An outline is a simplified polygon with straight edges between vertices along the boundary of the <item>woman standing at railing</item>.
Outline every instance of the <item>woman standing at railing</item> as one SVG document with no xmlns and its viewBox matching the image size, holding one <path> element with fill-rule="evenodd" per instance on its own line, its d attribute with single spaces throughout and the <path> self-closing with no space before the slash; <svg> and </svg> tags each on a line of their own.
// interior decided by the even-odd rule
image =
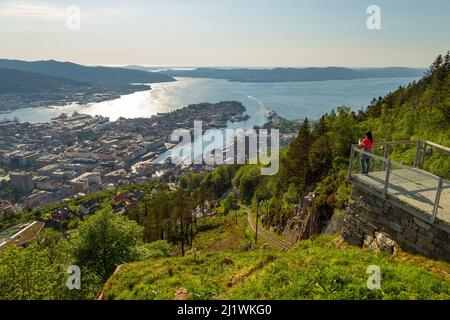
<svg viewBox="0 0 450 320">
<path fill-rule="evenodd" d="M 371 152 L 371 151 L 374 141 L 371 131 L 367 131 L 365 134 L 365 138 L 359 140 L 359 146 L 364 149 L 363 150 L 367 152 Z M 361 157 L 361 166 L 362 174 L 369 174 L 370 166 L 370 158 L 368 155 L 362 154 Z"/>
</svg>

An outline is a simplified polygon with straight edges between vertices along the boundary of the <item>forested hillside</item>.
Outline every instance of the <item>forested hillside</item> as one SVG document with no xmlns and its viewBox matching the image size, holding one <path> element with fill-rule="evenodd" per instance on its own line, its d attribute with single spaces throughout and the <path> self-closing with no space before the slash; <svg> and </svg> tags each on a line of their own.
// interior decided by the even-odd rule
<svg viewBox="0 0 450 320">
<path fill-rule="evenodd" d="M 374 99 L 367 109 L 356 113 L 345 107 L 339 107 L 336 112 L 324 115 L 312 129 L 306 120 L 297 137 L 288 149 L 282 154 L 280 172 L 274 177 L 265 177 L 255 178 L 254 188 L 244 192 L 243 201 L 269 200 L 269 213 L 263 213 L 263 220 L 268 227 L 270 226 L 281 232 L 286 226 L 296 207 L 310 194 L 313 201 L 312 207 L 299 215 L 314 224 L 302 237 L 308 237 L 320 233 L 333 214 L 338 212 L 344 208 L 351 190 L 347 179 L 348 161 L 351 145 L 357 143 L 367 130 L 372 130 L 376 142 L 410 140 L 428 140 L 446 146 L 450 146 L 450 54 L 438 56 L 429 69 L 425 77 L 419 81 L 400 88 L 382 98 Z M 446 154 L 435 152 L 428 157 L 424 165 L 425 169 L 445 178 L 450 178 L 450 162 Z M 416 150 L 410 147 L 400 146 L 391 150 L 390 158 L 406 164 L 412 164 Z M 246 184 L 237 183 L 241 190 L 248 189 Z M 252 167 L 242 167 L 241 171 L 253 171 Z"/>
<path fill-rule="evenodd" d="M 87 87 L 91 86 L 91 84 L 87 82 L 82 82 L 59 77 L 55 77 L 42 74 L 12 69 L 8 69 L 0 68 L 0 94 L 12 94 L 31 93 L 54 92 L 59 90 L 63 90 L 67 87 L 76 88 L 79 90 L 85 89 Z"/>
<path fill-rule="evenodd" d="M 325 67 L 319 68 L 285 68 L 263 69 L 229 69 L 207 68 L 199 68 L 191 70 L 172 70 L 172 68 L 162 73 L 175 77 L 185 77 L 202 78 L 223 79 L 232 81 L 249 82 L 294 82 L 313 81 L 336 80 L 364 79 L 371 78 L 415 77 L 420 77 L 423 73 L 421 69 L 399 68 L 399 67 L 371 69 L 352 69 L 340 67 Z"/>
<path fill-rule="evenodd" d="M 124 68 L 102 67 L 97 67 L 85 66 L 69 62 L 62 62 L 53 60 L 43 61 L 26 61 L 16 60 L 0 59 L 0 68 L 14 69 L 44 74 L 55 77 L 62 77 L 78 81 L 87 81 L 93 84 L 99 83 L 108 84 L 152 83 L 167 82 L 176 81 L 172 77 L 156 72 L 147 72 L 136 70 L 132 70 Z"/>
</svg>

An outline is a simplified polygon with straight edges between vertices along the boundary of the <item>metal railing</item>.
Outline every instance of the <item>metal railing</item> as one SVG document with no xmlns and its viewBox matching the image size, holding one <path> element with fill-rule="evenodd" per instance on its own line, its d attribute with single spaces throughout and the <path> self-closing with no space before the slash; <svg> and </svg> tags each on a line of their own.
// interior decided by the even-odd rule
<svg viewBox="0 0 450 320">
<path fill-rule="evenodd" d="M 384 147 L 384 155 L 380 156 L 373 153 L 362 150 L 358 145 L 352 145 L 348 175 L 350 180 L 354 179 L 354 159 L 357 154 L 381 162 L 381 172 L 385 172 L 382 188 L 382 194 L 384 199 L 385 199 L 390 190 L 390 185 L 393 167 L 395 167 L 413 172 L 419 176 L 424 177 L 430 180 L 436 181 L 438 186 L 434 189 L 436 193 L 432 205 L 431 218 L 431 222 L 435 222 L 438 212 L 444 185 L 450 186 L 450 182 L 445 179 L 428 172 L 422 170 L 425 158 L 429 149 L 433 147 L 450 154 L 450 148 L 444 147 L 428 141 L 399 141 L 397 142 L 391 142 L 379 143 L 372 145 L 375 147 Z M 388 159 L 389 154 L 389 150 L 392 145 L 416 145 L 416 149 L 413 166 L 408 166 Z M 419 181 L 413 181 L 411 182 L 421 183 L 422 179 L 416 179 Z"/>
<path fill-rule="evenodd" d="M 431 152 L 432 149 L 437 149 L 442 152 L 450 154 L 450 148 L 429 141 L 421 140 L 415 141 L 388 141 L 381 143 L 374 143 L 372 147 L 382 147 L 384 151 L 384 158 L 388 158 L 389 153 L 391 150 L 392 146 L 405 145 L 405 146 L 410 145 L 415 145 L 416 147 L 415 155 L 413 165 L 414 168 L 418 168 L 422 169 L 427 155 Z M 355 143 L 352 147 L 359 147 Z"/>
</svg>

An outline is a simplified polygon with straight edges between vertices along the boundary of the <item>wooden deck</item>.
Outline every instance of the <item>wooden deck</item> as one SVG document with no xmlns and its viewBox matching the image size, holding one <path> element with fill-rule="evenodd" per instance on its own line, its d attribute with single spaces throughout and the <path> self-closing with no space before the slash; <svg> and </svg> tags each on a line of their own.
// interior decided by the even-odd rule
<svg viewBox="0 0 450 320">
<path fill-rule="evenodd" d="M 436 197 L 436 191 L 438 184 L 436 177 L 425 171 L 416 169 L 416 171 L 405 169 L 399 169 L 397 170 L 392 170 L 390 174 L 389 183 L 388 195 L 396 198 L 401 201 L 422 211 L 431 217 Z M 368 175 L 354 174 L 353 179 L 378 190 L 382 192 L 384 185 L 386 171 L 380 171 L 378 172 L 372 172 Z M 440 198 L 439 207 L 436 218 L 450 224 L 450 185 L 447 181 L 443 186 L 442 192 Z"/>
</svg>

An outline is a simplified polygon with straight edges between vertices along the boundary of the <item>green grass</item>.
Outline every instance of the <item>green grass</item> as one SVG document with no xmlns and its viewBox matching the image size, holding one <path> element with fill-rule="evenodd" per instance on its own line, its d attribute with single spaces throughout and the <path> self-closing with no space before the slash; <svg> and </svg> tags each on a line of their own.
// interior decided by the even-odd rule
<svg viewBox="0 0 450 320">
<path fill-rule="evenodd" d="M 0 232 L 0 242 L 9 238 L 20 231 L 23 228 L 15 227 L 13 228 L 11 228 L 4 231 Z"/>
<path fill-rule="evenodd" d="M 207 251 L 241 251 L 248 250 L 251 246 L 250 234 L 246 233 L 247 223 L 247 216 L 244 210 L 238 210 L 236 211 L 232 211 L 225 216 L 221 215 L 203 218 L 198 221 L 197 227 L 200 231 L 196 235 L 193 241 L 193 247 L 202 252 Z"/>
<path fill-rule="evenodd" d="M 104 299 L 174 299 L 178 289 L 185 288 L 187 292 L 184 298 L 189 299 L 450 299 L 450 265 L 402 253 L 399 258 L 354 247 L 338 247 L 331 236 L 322 236 L 314 240 L 303 241 L 287 252 L 276 251 L 271 249 L 236 252 L 216 251 L 195 254 L 185 257 L 176 257 L 157 259 L 124 265 L 106 284 L 103 293 Z M 369 275 L 365 272 L 370 265 L 380 266 L 382 275 L 381 290 L 369 290 L 366 285 Z"/>
<path fill-rule="evenodd" d="M 261 219 L 262 218 L 259 218 L 258 223 L 258 227 L 262 228 L 267 232 L 278 239 L 286 241 L 286 238 L 278 233 L 270 229 L 268 229 L 262 224 Z M 245 210 L 246 210 L 252 214 L 252 220 L 255 224 L 256 225 L 255 215 L 251 208 L 247 206 L 244 206 Z M 259 244 L 259 241 L 258 242 Z"/>
</svg>

